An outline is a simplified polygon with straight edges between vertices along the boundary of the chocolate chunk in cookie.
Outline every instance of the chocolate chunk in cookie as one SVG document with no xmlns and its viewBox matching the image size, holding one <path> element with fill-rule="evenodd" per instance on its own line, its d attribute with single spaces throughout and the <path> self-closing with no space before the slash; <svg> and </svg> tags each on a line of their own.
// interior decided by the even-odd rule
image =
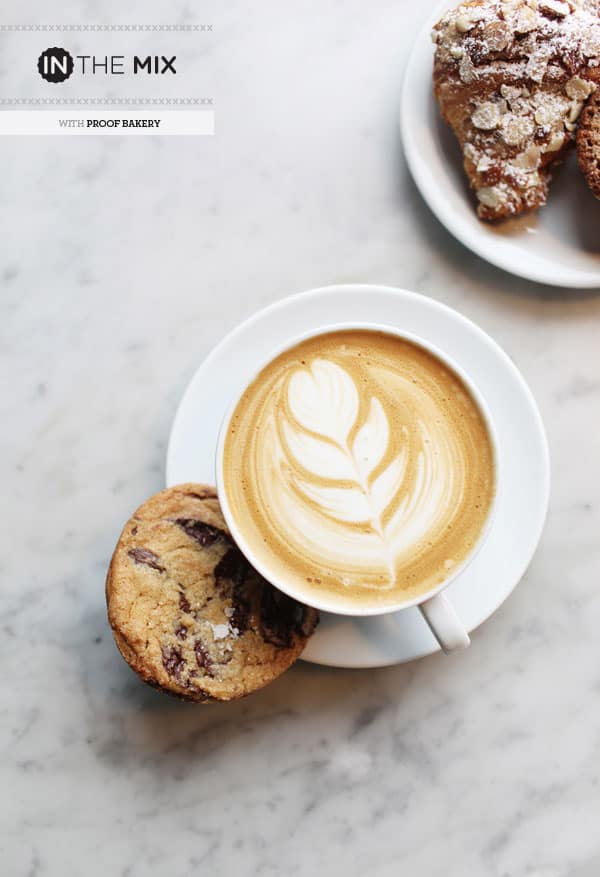
<svg viewBox="0 0 600 877">
<path fill-rule="evenodd" d="M 117 646 L 128 663 L 147 683 L 184 699 L 201 702 L 230 700 L 248 694 L 275 679 L 298 658 L 317 623 L 319 613 L 278 592 L 252 568 L 230 537 L 213 488 L 187 483 L 158 493 L 141 506 L 123 529 L 109 568 L 106 585 L 108 614 Z"/>
</svg>

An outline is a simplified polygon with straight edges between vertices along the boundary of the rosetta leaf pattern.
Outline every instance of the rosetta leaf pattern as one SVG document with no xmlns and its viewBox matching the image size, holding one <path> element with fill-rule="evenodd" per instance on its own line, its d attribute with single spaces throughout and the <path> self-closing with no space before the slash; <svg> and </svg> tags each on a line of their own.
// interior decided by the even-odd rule
<svg viewBox="0 0 600 877">
<path fill-rule="evenodd" d="M 389 420 L 381 400 L 374 396 L 370 399 L 367 416 L 359 423 L 360 402 L 358 390 L 352 377 L 345 369 L 331 361 L 315 360 L 310 366 L 297 370 L 289 380 L 287 401 L 290 418 L 282 427 L 286 450 L 297 489 L 324 514 L 342 524 L 367 524 L 382 542 L 388 561 L 390 577 L 394 578 L 393 565 L 386 532 L 385 514 L 401 486 L 406 464 L 405 455 L 402 450 L 380 471 L 392 438 Z"/>
</svg>

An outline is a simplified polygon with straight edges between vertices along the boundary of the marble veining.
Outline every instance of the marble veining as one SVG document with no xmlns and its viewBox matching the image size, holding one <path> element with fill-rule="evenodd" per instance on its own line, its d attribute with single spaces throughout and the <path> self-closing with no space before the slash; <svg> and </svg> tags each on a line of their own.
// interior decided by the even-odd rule
<svg viewBox="0 0 600 877">
<path fill-rule="evenodd" d="M 412 16 L 388 0 L 303 0 L 293 8 L 275 1 L 190 4 L 173 0 L 169 19 L 212 21 L 216 29 L 196 56 L 198 88 L 215 96 L 217 136 L 195 140 L 58 138 L 0 141 L 0 280 L 5 384 L 1 402 L 5 504 L 1 531 L 2 595 L 0 602 L 0 869 L 7 877 L 244 875 L 274 877 L 425 875 L 429 877 L 594 877 L 600 873 L 600 671 L 598 641 L 600 554 L 599 355 L 600 296 L 528 284 L 488 266 L 456 243 L 427 211 L 408 176 L 399 145 L 397 110 L 402 68 L 425 8 Z M 458 308 L 492 334 L 521 368 L 536 395 L 547 425 L 553 461 L 552 507 L 540 549 L 523 581 L 497 615 L 476 632 L 469 652 L 376 671 L 337 671 L 300 664 L 267 690 L 237 704 L 201 708 L 177 703 L 142 686 L 119 658 L 106 625 L 103 589 L 106 566 L 120 527 L 134 506 L 162 485 L 166 439 L 179 396 L 199 360 L 238 320 L 286 294 L 326 283 L 368 280 L 413 288 Z M 63 19 L 76 21 L 165 20 L 164 3 L 91 0 L 79 9 L 64 3 Z M 47 21 L 47 3 L 4 0 L 4 21 Z M 0 91 L 9 89 L 10 64 L 2 63 Z"/>
</svg>

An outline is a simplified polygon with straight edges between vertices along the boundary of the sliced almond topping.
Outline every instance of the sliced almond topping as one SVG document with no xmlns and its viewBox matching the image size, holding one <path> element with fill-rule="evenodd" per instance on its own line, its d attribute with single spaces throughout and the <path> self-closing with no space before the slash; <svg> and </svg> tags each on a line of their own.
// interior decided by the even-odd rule
<svg viewBox="0 0 600 877">
<path fill-rule="evenodd" d="M 507 20 L 511 17 L 519 13 L 522 8 L 528 5 L 524 0 L 503 0 L 500 12 L 501 17 Z"/>
<path fill-rule="evenodd" d="M 534 130 L 534 124 L 532 119 L 528 116 L 519 116 L 509 113 L 504 116 L 501 121 L 502 135 L 505 142 L 510 145 L 518 145 L 531 136 Z"/>
<path fill-rule="evenodd" d="M 477 77 L 474 65 L 468 53 L 465 53 L 460 61 L 459 68 L 459 75 L 462 82 L 466 84 L 472 83 Z"/>
<path fill-rule="evenodd" d="M 572 10 L 569 4 L 563 0 L 539 0 L 539 7 L 540 11 L 553 17 L 563 18 L 570 14 Z"/>
<path fill-rule="evenodd" d="M 477 191 L 477 197 L 481 204 L 490 208 L 495 209 L 501 206 L 506 200 L 505 195 L 499 187 L 485 187 Z"/>
<path fill-rule="evenodd" d="M 523 6 L 517 13 L 514 24 L 515 33 L 522 34 L 528 33 L 536 28 L 538 21 L 538 19 L 535 11 L 528 6 Z"/>
<path fill-rule="evenodd" d="M 583 101 L 572 101 L 569 111 L 568 120 L 571 123 L 575 123 L 579 117 L 580 114 L 583 107 Z"/>
<path fill-rule="evenodd" d="M 575 76 L 568 80 L 565 86 L 566 94 L 572 99 L 584 102 L 595 89 L 595 85 L 588 81 L 576 76 Z"/>
<path fill-rule="evenodd" d="M 541 149 L 534 145 L 530 145 L 527 149 L 517 155 L 516 157 L 511 160 L 511 165 L 519 169 L 520 170 L 530 172 L 535 170 L 539 167 L 541 156 Z"/>
<path fill-rule="evenodd" d="M 455 27 L 458 32 L 462 34 L 466 33 L 474 27 L 475 23 L 468 15 L 464 14 L 459 15 L 455 21 Z"/>
<path fill-rule="evenodd" d="M 471 117 L 471 121 L 476 128 L 487 131 L 495 129 L 499 125 L 501 118 L 500 108 L 498 103 L 490 102 L 485 102 L 477 106 Z"/>
<path fill-rule="evenodd" d="M 510 105 L 517 102 L 522 97 L 526 96 L 528 93 L 526 89 L 516 86 L 511 86 L 503 83 L 500 87 L 500 92 L 503 98 L 507 100 Z"/>
<path fill-rule="evenodd" d="M 489 51 L 494 52 L 499 52 L 506 48 L 510 40 L 511 34 L 510 29 L 507 24 L 500 21 L 494 21 L 485 27 L 482 34 Z"/>
<path fill-rule="evenodd" d="M 544 148 L 544 152 L 556 152 L 563 146 L 564 142 L 564 132 L 558 132 L 553 135 L 548 143 Z"/>
<path fill-rule="evenodd" d="M 536 111 L 534 117 L 537 124 L 541 126 L 551 125 L 556 115 L 556 114 L 550 105 L 541 105 Z"/>
</svg>

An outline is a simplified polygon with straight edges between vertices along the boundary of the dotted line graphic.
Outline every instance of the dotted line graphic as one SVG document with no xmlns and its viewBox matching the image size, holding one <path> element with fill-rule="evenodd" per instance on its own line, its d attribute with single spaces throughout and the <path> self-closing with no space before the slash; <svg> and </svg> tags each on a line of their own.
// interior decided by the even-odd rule
<svg viewBox="0 0 600 877">
<path fill-rule="evenodd" d="M 183 98 L 89 98 L 0 98 L 0 107 L 25 106 L 155 106 L 214 106 L 213 98 L 193 98 L 189 97 Z"/>
<path fill-rule="evenodd" d="M 118 24 L 114 25 L 106 24 L 0 24 L 0 32 L 205 32 L 213 32 L 213 24 Z"/>
</svg>

